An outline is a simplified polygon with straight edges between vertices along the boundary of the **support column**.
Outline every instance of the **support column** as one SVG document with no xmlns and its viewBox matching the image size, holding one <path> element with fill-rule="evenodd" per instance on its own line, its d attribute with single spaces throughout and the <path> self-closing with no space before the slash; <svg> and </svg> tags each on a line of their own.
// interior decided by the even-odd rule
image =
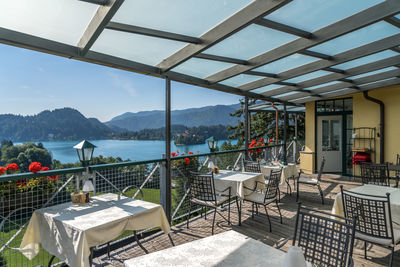
<svg viewBox="0 0 400 267">
<path fill-rule="evenodd" d="M 248 154 L 249 140 L 249 116 L 248 107 L 249 101 L 247 95 L 245 98 L 244 116 L 245 123 L 244 124 L 244 132 L 245 138 L 244 136 L 245 142 L 245 160 L 249 159 L 248 158 Z"/>
<path fill-rule="evenodd" d="M 167 76 L 165 79 L 166 82 L 165 87 L 165 101 L 166 99 L 165 108 L 165 154 L 166 152 L 165 159 L 165 167 L 161 177 L 159 177 L 165 181 L 160 181 L 160 186 L 162 191 L 161 196 L 163 197 L 161 200 L 166 216 L 169 222 L 171 222 L 171 198 L 172 194 L 171 189 L 171 133 L 171 81 Z"/>
<path fill-rule="evenodd" d="M 286 103 L 283 104 L 284 110 L 284 120 L 283 125 L 284 129 L 283 134 L 283 164 L 286 165 L 287 163 L 287 108 Z"/>
<path fill-rule="evenodd" d="M 298 138 L 297 119 L 297 115 L 299 114 L 295 113 L 294 112 L 294 116 L 295 132 L 295 136 L 294 145 L 293 154 L 294 162 L 296 165 L 297 155 Z"/>
</svg>

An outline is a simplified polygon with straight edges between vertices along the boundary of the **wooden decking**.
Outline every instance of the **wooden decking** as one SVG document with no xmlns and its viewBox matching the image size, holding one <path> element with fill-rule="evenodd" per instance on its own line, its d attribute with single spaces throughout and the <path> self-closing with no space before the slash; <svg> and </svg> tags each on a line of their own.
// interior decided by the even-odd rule
<svg viewBox="0 0 400 267">
<path fill-rule="evenodd" d="M 222 218 L 217 215 L 215 233 L 218 233 L 230 230 L 234 230 L 269 245 L 274 246 L 279 241 L 293 235 L 294 223 L 297 208 L 296 201 L 296 192 L 291 196 L 286 194 L 286 186 L 281 186 L 282 195 L 280 206 L 283 217 L 283 224 L 279 224 L 279 216 L 274 212 L 276 208 L 272 206 L 270 214 L 272 223 L 272 232 L 269 232 L 269 226 L 265 216 L 256 216 L 254 220 L 251 217 L 251 210 L 248 204 L 244 205 L 242 211 L 242 226 L 237 226 L 237 212 L 236 205 L 231 206 L 231 211 L 233 226 L 228 225 Z M 325 196 L 325 205 L 322 205 L 318 191 L 316 187 L 301 186 L 300 191 L 300 200 L 303 205 L 316 209 L 330 212 L 335 196 L 340 190 L 339 184 L 343 184 L 345 189 L 353 188 L 361 185 L 359 183 L 350 181 L 346 178 L 335 175 L 324 175 L 323 178 L 322 188 Z M 172 237 L 177 245 L 203 238 L 211 235 L 211 227 L 212 217 L 210 213 L 206 220 L 202 217 L 198 216 L 190 221 L 190 228 L 186 229 L 186 222 L 174 226 Z M 356 241 L 354 253 L 355 266 L 388 266 L 390 250 L 376 246 L 368 245 L 368 259 L 364 259 L 364 242 Z M 123 266 L 123 262 L 128 259 L 143 255 L 145 254 L 135 243 L 112 252 L 109 260 L 107 256 L 94 259 L 94 266 Z M 143 245 L 148 249 L 150 253 L 156 251 L 172 247 L 166 235 L 162 234 L 156 234 L 143 240 Z M 395 254 L 393 266 L 400 266 L 400 252 L 398 247 Z M 290 245 L 289 243 L 281 249 L 285 252 Z"/>
</svg>

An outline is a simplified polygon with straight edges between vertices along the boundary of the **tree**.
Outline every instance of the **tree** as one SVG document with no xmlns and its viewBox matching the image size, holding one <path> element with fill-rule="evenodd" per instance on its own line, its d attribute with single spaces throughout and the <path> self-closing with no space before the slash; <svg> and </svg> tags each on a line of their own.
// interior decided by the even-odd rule
<svg viewBox="0 0 400 267">
<path fill-rule="evenodd" d="M 275 141 L 275 124 L 276 126 L 275 117 L 275 110 L 270 112 L 264 112 L 252 113 L 250 119 L 250 125 L 251 129 L 249 138 L 250 140 L 265 136 L 266 134 L 269 138 L 273 138 Z M 244 141 L 244 120 L 239 120 L 237 125 L 229 127 L 229 130 L 234 130 L 233 134 L 228 137 L 231 139 L 237 139 L 239 144 L 243 145 Z M 297 113 L 298 129 L 298 139 L 304 139 L 305 126 L 304 121 L 304 113 Z M 280 141 L 283 137 L 284 130 L 283 123 L 284 116 L 283 112 L 279 112 L 278 122 L 279 126 L 278 131 Z M 244 116 L 244 101 L 240 99 L 241 108 L 234 113 L 229 115 L 240 118 Z M 289 122 L 288 124 L 287 132 L 289 140 L 294 138 L 295 134 L 295 126 L 289 126 Z M 249 105 L 255 104 L 255 100 L 250 100 Z"/>
</svg>

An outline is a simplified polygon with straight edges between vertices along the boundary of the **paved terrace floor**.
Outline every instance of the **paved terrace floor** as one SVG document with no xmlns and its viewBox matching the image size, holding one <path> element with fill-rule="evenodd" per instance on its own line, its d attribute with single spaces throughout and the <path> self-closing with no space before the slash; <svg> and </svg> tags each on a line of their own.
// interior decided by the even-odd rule
<svg viewBox="0 0 400 267">
<path fill-rule="evenodd" d="M 233 230 L 272 246 L 275 246 L 277 242 L 293 235 L 294 224 L 296 215 L 296 196 L 294 191 L 292 196 L 286 194 L 286 186 L 281 186 L 281 190 L 282 194 L 280 206 L 283 217 L 283 224 L 279 224 L 279 216 L 273 212 L 277 208 L 271 207 L 273 211 L 269 213 L 272 221 L 272 232 L 269 232 L 268 223 L 265 216 L 256 216 L 254 220 L 251 217 L 251 205 L 246 203 L 243 207 L 242 226 L 237 226 L 237 212 L 236 205 L 231 205 L 231 212 L 233 226 L 229 226 L 221 217 L 217 215 L 215 233 L 219 233 L 230 230 Z M 355 187 L 360 186 L 360 183 L 351 181 L 347 178 L 334 175 L 327 174 L 323 176 L 322 188 L 325 196 L 325 205 L 322 205 L 320 199 L 317 188 L 304 185 L 301 188 L 300 200 L 303 205 L 316 209 L 330 212 L 334 201 L 335 196 L 340 190 L 339 184 L 343 184 L 345 189 L 349 189 Z M 207 220 L 199 216 L 191 219 L 189 229 L 186 228 L 186 222 L 177 225 L 172 228 L 174 232 L 172 236 L 176 245 L 182 244 L 206 237 L 211 235 L 212 214 L 208 214 Z M 363 249 L 364 243 L 356 240 L 354 254 L 355 266 L 366 266 L 371 267 L 388 266 L 390 251 L 381 247 L 368 245 L 368 259 L 364 259 Z M 135 243 L 112 252 L 110 260 L 106 255 L 98 258 L 94 259 L 94 266 L 123 266 L 123 262 L 128 259 L 144 255 L 144 253 Z M 162 234 L 156 234 L 147 238 L 143 241 L 143 245 L 148 249 L 150 253 L 172 247 L 166 235 Z M 400 266 L 400 251 L 398 247 L 395 254 L 393 266 Z M 286 251 L 290 245 L 289 242 L 281 249 Z"/>
</svg>

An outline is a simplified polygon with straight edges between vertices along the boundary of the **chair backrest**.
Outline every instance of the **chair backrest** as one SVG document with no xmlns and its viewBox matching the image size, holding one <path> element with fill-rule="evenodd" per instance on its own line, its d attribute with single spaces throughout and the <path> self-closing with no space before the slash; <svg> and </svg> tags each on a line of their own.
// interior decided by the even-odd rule
<svg viewBox="0 0 400 267">
<path fill-rule="evenodd" d="M 365 184 L 372 184 L 386 186 L 390 186 L 390 179 L 388 166 L 387 162 L 383 164 L 365 164 L 361 165 L 361 169 L 362 183 Z"/>
<path fill-rule="evenodd" d="M 343 267 L 351 265 L 354 240 L 354 227 L 355 219 L 350 219 L 303 207 L 298 202 L 298 208 L 295 226 L 295 231 L 293 241 L 293 245 L 295 245 L 297 239 L 297 246 L 301 247 L 303 251 L 306 260 L 314 264 L 321 264 L 324 266 L 338 266 Z"/>
<path fill-rule="evenodd" d="M 388 193 L 384 196 L 370 195 L 343 190 L 343 186 L 341 186 L 342 202 L 344 210 L 344 214 L 346 217 L 353 216 L 357 216 L 357 221 L 355 227 L 356 231 L 362 234 L 377 238 L 390 240 L 394 242 L 392 221 L 390 207 L 390 194 Z"/>
<path fill-rule="evenodd" d="M 261 173 L 261 170 L 260 163 L 255 161 L 250 161 L 246 160 L 244 163 L 244 167 L 245 171 L 246 172 Z"/>
<path fill-rule="evenodd" d="M 282 168 L 278 170 L 271 170 L 270 177 L 268 178 L 268 182 L 266 188 L 266 192 L 264 201 L 268 199 L 276 198 L 279 192 L 279 185 L 281 177 L 282 172 Z"/>
<path fill-rule="evenodd" d="M 400 165 L 400 154 L 397 154 L 396 163 L 396 165 Z M 400 170 L 395 172 L 396 176 L 400 176 Z"/>
<path fill-rule="evenodd" d="M 215 186 L 214 182 L 213 173 L 211 172 L 207 174 L 203 174 L 195 172 L 190 172 L 190 178 L 189 185 L 190 189 L 189 193 L 191 199 L 196 199 L 202 201 L 208 201 L 217 203 L 216 202 L 216 197 Z"/>
<path fill-rule="evenodd" d="M 322 159 L 320 167 L 318 171 L 318 175 L 317 177 L 318 181 L 321 181 L 321 179 L 325 163 L 326 160 L 325 157 L 322 157 Z"/>
</svg>

